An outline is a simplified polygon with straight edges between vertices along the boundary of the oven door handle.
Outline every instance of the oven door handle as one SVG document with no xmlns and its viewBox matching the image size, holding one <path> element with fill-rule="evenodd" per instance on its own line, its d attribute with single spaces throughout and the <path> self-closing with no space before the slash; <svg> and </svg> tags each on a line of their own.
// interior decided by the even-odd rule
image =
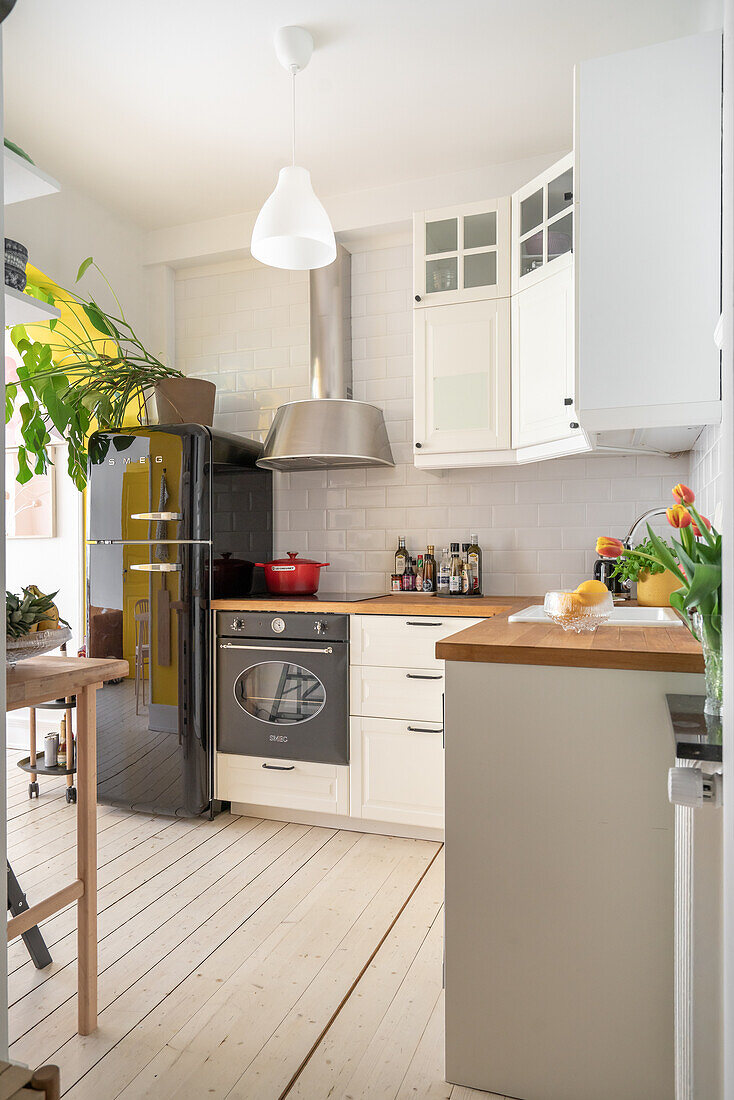
<svg viewBox="0 0 734 1100">
<path fill-rule="evenodd" d="M 227 642 L 218 644 L 220 649 L 228 649 L 258 651 L 264 651 L 300 653 L 319 653 L 330 654 L 334 652 L 331 646 L 316 648 L 318 647 L 291 647 L 260 645 L 246 645 Z"/>
</svg>

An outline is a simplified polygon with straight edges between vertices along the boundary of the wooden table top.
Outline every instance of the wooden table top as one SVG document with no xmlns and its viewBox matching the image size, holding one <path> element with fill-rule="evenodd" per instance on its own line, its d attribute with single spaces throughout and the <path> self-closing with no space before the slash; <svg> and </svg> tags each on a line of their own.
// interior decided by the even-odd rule
<svg viewBox="0 0 734 1100">
<path fill-rule="evenodd" d="M 555 624 L 507 623 L 507 616 L 514 611 L 542 601 L 538 598 L 515 599 L 515 606 L 508 611 L 470 627 L 437 643 L 436 657 L 451 661 L 519 664 L 703 673 L 704 665 L 701 647 L 686 627 L 641 627 L 604 625 L 592 633 L 578 634 L 565 631 Z"/>
<path fill-rule="evenodd" d="M 526 605 L 528 601 L 502 597 L 449 597 L 405 593 L 373 597 L 355 602 L 340 602 L 317 596 L 297 597 L 256 597 L 244 599 L 221 599 L 212 601 L 212 609 L 235 612 L 262 611 L 278 613 L 290 611 L 300 611 L 368 615 L 439 615 L 443 617 L 470 617 L 481 618 L 493 616 Z"/>
<path fill-rule="evenodd" d="M 85 687 L 100 684 L 108 680 L 126 677 L 129 671 L 128 661 L 120 659 L 84 658 L 44 654 L 21 662 L 6 671 L 6 710 L 10 711 L 73 695 Z"/>
</svg>

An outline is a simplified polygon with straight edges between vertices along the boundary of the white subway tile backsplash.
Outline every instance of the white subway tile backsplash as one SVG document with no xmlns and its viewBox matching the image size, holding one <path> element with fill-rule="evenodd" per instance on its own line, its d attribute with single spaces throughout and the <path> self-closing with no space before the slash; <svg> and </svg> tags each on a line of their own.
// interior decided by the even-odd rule
<svg viewBox="0 0 734 1100">
<path fill-rule="evenodd" d="M 514 466 L 428 472 L 413 466 L 412 389 L 412 259 L 409 245 L 356 252 L 352 262 L 352 344 L 355 397 L 382 406 L 397 466 L 390 468 L 298 471 L 275 476 L 275 553 L 295 550 L 332 563 L 325 588 L 358 591 L 388 587 L 398 535 L 405 535 L 414 553 L 433 542 L 437 553 L 454 538 L 463 541 L 475 530 L 485 551 L 485 591 L 494 595 L 542 595 L 549 587 L 574 586 L 591 571 L 598 534 L 624 535 L 632 522 L 647 507 L 668 505 L 671 485 L 689 478 L 707 514 L 714 511 L 719 480 L 718 427 L 704 429 L 689 468 L 688 457 L 588 455 Z M 285 401 L 309 397 L 308 279 L 306 273 L 277 271 L 246 260 L 177 271 L 175 288 L 177 361 L 185 372 L 214 379 L 218 386 L 216 426 L 264 440 L 275 409 Z"/>
</svg>

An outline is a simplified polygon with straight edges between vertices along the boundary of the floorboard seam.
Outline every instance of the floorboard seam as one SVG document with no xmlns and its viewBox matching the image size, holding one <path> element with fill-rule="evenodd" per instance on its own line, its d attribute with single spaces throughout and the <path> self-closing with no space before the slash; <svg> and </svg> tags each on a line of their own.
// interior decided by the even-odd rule
<svg viewBox="0 0 734 1100">
<path fill-rule="evenodd" d="M 439 844 L 438 848 L 428 863 L 373 950 L 350 986 L 282 1092 L 276 1100 L 285 1100 L 312 1057 L 340 1014 L 391 932 L 443 848 L 443 844 Z"/>
</svg>

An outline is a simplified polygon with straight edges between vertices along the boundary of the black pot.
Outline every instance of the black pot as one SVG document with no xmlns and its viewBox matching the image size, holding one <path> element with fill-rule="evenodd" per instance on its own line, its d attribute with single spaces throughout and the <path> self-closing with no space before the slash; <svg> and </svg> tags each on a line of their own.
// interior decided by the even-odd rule
<svg viewBox="0 0 734 1100">
<path fill-rule="evenodd" d="M 26 267 L 28 260 L 28 249 L 18 242 L 5 237 L 5 257 L 4 280 L 6 285 L 19 291 L 24 291 L 27 282 L 26 273 Z"/>
<path fill-rule="evenodd" d="M 251 561 L 234 557 L 228 552 L 224 552 L 221 557 L 213 560 L 213 573 L 212 594 L 213 598 L 230 598 L 245 597 L 251 594 L 252 590 L 253 572 L 254 567 Z"/>
</svg>

